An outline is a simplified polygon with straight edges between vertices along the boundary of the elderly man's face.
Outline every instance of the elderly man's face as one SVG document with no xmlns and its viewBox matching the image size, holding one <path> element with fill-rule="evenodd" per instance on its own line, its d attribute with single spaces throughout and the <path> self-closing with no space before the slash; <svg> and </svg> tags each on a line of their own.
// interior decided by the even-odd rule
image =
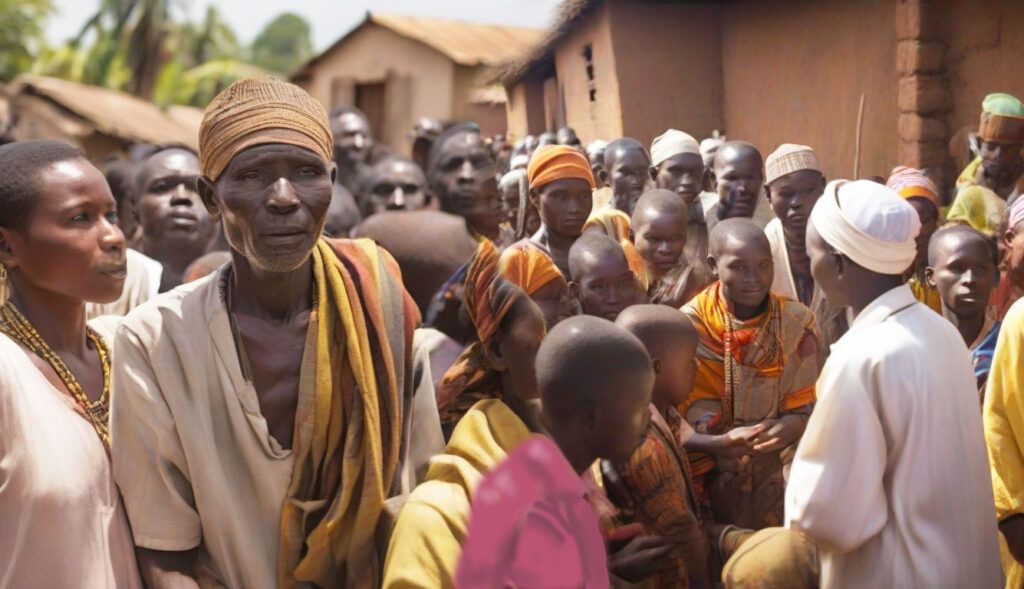
<svg viewBox="0 0 1024 589">
<path fill-rule="evenodd" d="M 346 113 L 334 118 L 331 122 L 331 128 L 336 156 L 340 155 L 343 160 L 352 164 L 365 162 L 372 144 L 372 139 L 368 123 L 364 118 L 355 113 Z"/>
<path fill-rule="evenodd" d="M 979 154 L 982 158 L 982 164 L 986 174 L 1002 183 L 1007 183 L 1015 181 L 1014 174 L 1020 174 L 1021 143 L 1004 143 L 989 141 L 981 141 L 979 148 Z"/>
<path fill-rule="evenodd" d="M 426 179 L 420 168 L 411 162 L 400 160 L 388 160 L 375 167 L 369 180 L 367 197 L 368 215 L 391 210 L 412 210 L 423 208 L 427 203 L 425 189 Z"/>
<path fill-rule="evenodd" d="M 429 172 L 431 186 L 445 212 L 469 218 L 481 207 L 481 182 L 485 176 L 479 172 L 492 166 L 491 158 L 478 132 L 466 131 L 447 138 L 436 161 L 432 162 Z"/>
<path fill-rule="evenodd" d="M 245 256 L 254 267 L 269 272 L 286 272 L 296 269 L 307 260 L 321 235 L 332 194 L 334 166 L 312 151 L 292 145 L 268 144 L 251 147 L 235 155 L 216 183 L 204 178 L 200 180 L 200 192 L 209 211 L 221 215 L 227 240 L 233 249 Z"/>
</svg>

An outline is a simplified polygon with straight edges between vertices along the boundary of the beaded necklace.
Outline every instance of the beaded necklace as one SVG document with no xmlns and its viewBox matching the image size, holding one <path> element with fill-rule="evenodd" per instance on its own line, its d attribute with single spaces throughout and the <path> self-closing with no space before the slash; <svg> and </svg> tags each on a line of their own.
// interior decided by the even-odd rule
<svg viewBox="0 0 1024 589">
<path fill-rule="evenodd" d="M 87 336 L 94 344 L 99 355 L 103 374 L 103 387 L 100 399 L 94 403 L 89 400 L 74 375 L 62 360 L 43 339 L 37 331 L 12 302 L 8 301 L 0 310 L 0 332 L 4 333 L 48 362 L 63 382 L 67 390 L 85 414 L 105 447 L 109 452 L 110 442 L 108 426 L 110 387 L 110 353 L 105 341 L 92 329 L 87 326 Z"/>
</svg>

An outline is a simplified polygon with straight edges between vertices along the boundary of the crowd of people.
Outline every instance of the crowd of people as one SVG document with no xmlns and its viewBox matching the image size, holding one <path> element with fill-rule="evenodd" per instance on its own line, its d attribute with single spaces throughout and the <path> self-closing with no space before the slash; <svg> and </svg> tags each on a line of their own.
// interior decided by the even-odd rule
<svg viewBox="0 0 1024 589">
<path fill-rule="evenodd" d="M 123 159 L 91 163 L 78 148 L 56 140 L 30 140 L 0 145 L 0 587 L 896 587 L 1022 587 L 1024 573 L 1024 302 L 1017 302 L 1024 287 L 1024 104 L 1006 93 L 986 96 L 976 134 L 977 152 L 949 192 L 934 171 L 897 166 L 887 178 L 827 179 L 813 147 L 779 141 L 775 149 L 668 129 L 647 146 L 629 137 L 583 144 L 571 128 L 524 138 L 485 137 L 473 122 L 417 121 L 408 159 L 374 140 L 366 116 L 352 106 L 327 111 L 298 86 L 263 76 L 235 82 L 206 107 L 196 150 L 177 144 L 137 146 Z"/>
</svg>

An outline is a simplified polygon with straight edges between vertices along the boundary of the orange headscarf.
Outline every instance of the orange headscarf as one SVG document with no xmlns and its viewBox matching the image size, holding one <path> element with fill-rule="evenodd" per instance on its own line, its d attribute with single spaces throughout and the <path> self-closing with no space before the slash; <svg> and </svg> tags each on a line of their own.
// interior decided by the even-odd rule
<svg viewBox="0 0 1024 589">
<path fill-rule="evenodd" d="M 934 183 L 921 170 L 904 166 L 898 166 L 892 170 L 891 174 L 885 185 L 899 194 L 902 198 L 907 199 L 917 197 L 926 199 L 934 205 L 938 214 L 942 211 L 942 205 L 938 194 L 938 190 Z"/>
<path fill-rule="evenodd" d="M 491 240 L 482 239 L 468 268 L 464 293 L 466 311 L 477 332 L 478 340 L 469 346 L 443 376 L 436 390 L 436 399 L 444 432 L 447 439 L 457 422 L 475 402 L 484 398 L 503 398 L 499 380 L 487 361 L 485 351 L 487 345 L 497 332 L 504 318 L 519 298 L 527 296 L 522 290 L 502 277 L 498 270 L 498 254 Z"/>
<path fill-rule="evenodd" d="M 556 278 L 563 276 L 549 256 L 535 244 L 527 240 L 522 240 L 508 247 L 501 255 L 499 262 L 499 267 L 501 274 L 505 279 L 523 289 L 527 295 L 531 295 Z"/>
<path fill-rule="evenodd" d="M 587 181 L 593 191 L 596 187 L 592 170 L 586 157 L 579 151 L 571 147 L 562 145 L 546 145 L 537 149 L 532 155 L 529 162 L 527 171 L 530 188 L 537 188 L 553 181 L 565 178 L 579 178 Z"/>
</svg>

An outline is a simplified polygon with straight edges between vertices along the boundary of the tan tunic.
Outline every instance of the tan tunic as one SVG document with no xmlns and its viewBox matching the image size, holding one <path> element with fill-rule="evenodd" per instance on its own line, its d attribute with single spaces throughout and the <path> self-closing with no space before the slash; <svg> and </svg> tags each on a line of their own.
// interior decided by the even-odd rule
<svg viewBox="0 0 1024 589">
<path fill-rule="evenodd" d="M 123 494 L 137 546 L 174 552 L 200 547 L 200 565 L 207 582 L 214 580 L 232 587 L 276 588 L 281 512 L 293 472 L 293 455 L 271 436 L 253 385 L 244 378 L 220 285 L 225 268 L 209 276 L 166 293 L 138 308 L 117 332 L 118 362 L 115 368 L 111 423 L 114 473 Z M 434 422 L 414 416 L 405 430 L 407 459 L 398 487 L 404 491 L 416 483 L 413 473 L 424 470 L 423 462 L 434 452 L 442 450 L 435 406 Z M 307 346 L 301 369 L 299 388 L 314 386 L 313 346 Z M 420 394 L 433 398 L 428 369 L 415 396 L 412 411 L 419 415 Z"/>
<path fill-rule="evenodd" d="M 56 389 L 34 365 L 27 349 L 0 333 L 0 587 L 59 587 L 128 588 L 141 587 L 130 531 L 106 451 L 89 421 L 78 411 L 69 393 Z"/>
</svg>

